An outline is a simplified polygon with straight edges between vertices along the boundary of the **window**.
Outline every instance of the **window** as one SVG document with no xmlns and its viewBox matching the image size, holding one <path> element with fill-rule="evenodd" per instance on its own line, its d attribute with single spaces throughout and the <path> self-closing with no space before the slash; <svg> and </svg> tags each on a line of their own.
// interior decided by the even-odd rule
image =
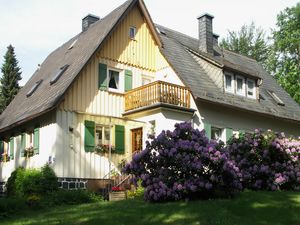
<svg viewBox="0 0 300 225">
<path fill-rule="evenodd" d="M 136 32 L 136 28 L 132 26 L 129 28 L 129 36 L 131 39 L 135 39 Z"/>
<path fill-rule="evenodd" d="M 60 68 L 55 74 L 50 81 L 50 85 L 51 85 L 57 82 L 57 81 L 61 76 L 67 69 L 69 66 L 67 63 L 66 65 Z"/>
<path fill-rule="evenodd" d="M 152 78 L 148 76 L 143 75 L 142 78 L 142 86 L 145 85 L 146 85 L 152 82 Z"/>
<path fill-rule="evenodd" d="M 108 87 L 114 89 L 119 89 L 119 72 L 117 71 L 112 70 L 108 70 L 108 79 L 109 77 L 108 81 L 109 79 Z"/>
<path fill-rule="evenodd" d="M 222 138 L 223 129 L 215 127 L 211 127 L 211 139 L 213 139 L 217 141 L 221 140 Z"/>
<path fill-rule="evenodd" d="M 245 89 L 244 78 L 240 76 L 236 76 L 236 93 L 239 95 L 245 96 Z"/>
<path fill-rule="evenodd" d="M 96 135 L 95 142 L 96 146 L 103 145 L 109 145 L 110 139 L 110 130 L 108 126 L 103 126 L 97 125 L 96 128 Z"/>
<path fill-rule="evenodd" d="M 37 81 L 34 85 L 28 92 L 26 95 L 28 97 L 30 97 L 35 91 L 42 82 L 44 80 L 40 79 L 42 80 Z"/>
<path fill-rule="evenodd" d="M 225 74 L 225 83 L 224 81 L 225 91 L 228 92 L 233 93 L 234 91 L 233 84 L 234 78 L 233 80 L 233 75 L 231 74 Z"/>
<path fill-rule="evenodd" d="M 256 98 L 255 88 L 255 84 L 254 80 L 248 79 L 247 80 L 247 97 L 252 98 Z"/>
</svg>

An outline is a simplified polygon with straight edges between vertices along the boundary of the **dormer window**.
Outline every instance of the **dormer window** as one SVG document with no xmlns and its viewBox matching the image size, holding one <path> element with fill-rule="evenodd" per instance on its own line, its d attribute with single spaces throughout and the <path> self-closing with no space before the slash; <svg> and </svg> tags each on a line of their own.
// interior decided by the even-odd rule
<svg viewBox="0 0 300 225">
<path fill-rule="evenodd" d="M 236 78 L 236 92 L 238 95 L 245 96 L 245 79 L 242 77 L 237 75 Z"/>
<path fill-rule="evenodd" d="M 234 78 L 232 74 L 227 74 L 226 72 L 225 77 L 225 91 L 227 92 L 234 93 Z"/>
<path fill-rule="evenodd" d="M 250 79 L 247 79 L 247 97 L 252 98 L 256 98 L 256 95 L 255 84 L 254 80 Z"/>
<path fill-rule="evenodd" d="M 249 98 L 256 99 L 256 81 L 253 79 L 247 78 L 239 74 L 234 74 L 229 72 L 225 72 L 224 75 L 224 88 L 225 92 L 230 93 L 241 96 L 244 96 Z"/>
</svg>

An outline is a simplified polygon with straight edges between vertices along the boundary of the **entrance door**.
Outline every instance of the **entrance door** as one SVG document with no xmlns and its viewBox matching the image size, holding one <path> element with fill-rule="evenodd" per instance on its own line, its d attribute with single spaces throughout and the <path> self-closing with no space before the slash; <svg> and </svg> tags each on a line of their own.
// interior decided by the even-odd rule
<svg viewBox="0 0 300 225">
<path fill-rule="evenodd" d="M 141 151 L 142 149 L 143 136 L 143 132 L 142 128 L 131 129 L 132 135 L 132 152 Z"/>
</svg>

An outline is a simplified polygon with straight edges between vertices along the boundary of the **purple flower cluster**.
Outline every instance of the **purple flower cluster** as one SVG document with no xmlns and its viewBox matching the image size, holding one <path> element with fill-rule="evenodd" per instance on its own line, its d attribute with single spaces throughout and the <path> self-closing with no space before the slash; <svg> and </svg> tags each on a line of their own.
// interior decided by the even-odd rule
<svg viewBox="0 0 300 225">
<path fill-rule="evenodd" d="M 300 191 L 300 141 L 298 140 L 286 138 L 283 133 L 275 133 L 271 131 L 263 132 L 259 130 L 255 130 L 254 134 L 247 134 L 232 138 L 229 142 L 226 148 L 230 155 L 231 160 L 234 160 L 242 173 L 242 183 L 244 188 L 255 190 L 293 190 Z"/>
<path fill-rule="evenodd" d="M 222 145 L 213 140 L 209 140 L 205 135 L 206 132 L 193 129 L 190 123 L 175 124 L 175 131 L 163 131 L 155 138 L 151 142 L 147 142 L 146 147 L 143 151 L 135 154 L 132 161 L 125 166 L 125 171 L 134 175 L 134 181 L 141 180 L 142 187 L 145 187 L 145 199 L 149 201 L 155 201 L 176 200 L 201 194 L 203 196 L 209 197 L 217 191 L 222 191 L 226 193 L 231 193 L 242 189 L 242 185 L 240 181 L 242 176 L 239 169 L 233 160 L 230 160 L 229 154 L 224 149 Z"/>
</svg>

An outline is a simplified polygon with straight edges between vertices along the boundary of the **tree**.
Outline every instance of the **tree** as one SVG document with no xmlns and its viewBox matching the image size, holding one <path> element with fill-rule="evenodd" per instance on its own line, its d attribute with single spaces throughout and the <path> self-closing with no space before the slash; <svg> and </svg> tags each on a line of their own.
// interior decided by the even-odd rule
<svg viewBox="0 0 300 225">
<path fill-rule="evenodd" d="M 1 100 L 0 111 L 3 112 L 4 110 L 9 104 L 13 99 L 20 89 L 19 82 L 22 78 L 21 77 L 21 73 L 19 65 L 18 67 L 18 62 L 14 51 L 14 47 L 10 44 L 7 48 L 7 51 L 4 57 L 4 62 L 1 69 L 2 73 L 2 76 L 0 80 L 1 82 L 0 92 L 1 94 Z"/>
<path fill-rule="evenodd" d="M 281 86 L 300 104 L 300 2 L 295 7 L 287 8 L 278 14 L 277 19 L 277 29 L 272 32 L 273 45 L 271 55 L 268 62 L 268 68 L 278 81 Z"/>
<path fill-rule="evenodd" d="M 269 47 L 264 30 L 255 26 L 254 21 L 249 25 L 243 25 L 239 31 L 228 31 L 228 37 L 222 39 L 220 45 L 225 49 L 253 58 L 259 62 L 265 67 L 269 52 Z"/>
</svg>

